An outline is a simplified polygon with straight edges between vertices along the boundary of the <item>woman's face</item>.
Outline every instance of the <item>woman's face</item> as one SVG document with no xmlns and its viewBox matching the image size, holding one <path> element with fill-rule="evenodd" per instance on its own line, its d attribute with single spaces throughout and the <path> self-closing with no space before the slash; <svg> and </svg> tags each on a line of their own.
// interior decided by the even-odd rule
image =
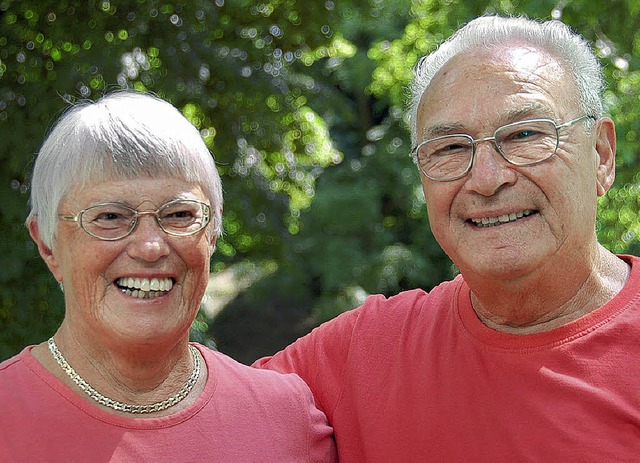
<svg viewBox="0 0 640 463">
<path fill-rule="evenodd" d="M 188 335 L 188 330 L 197 312 L 208 282 L 210 258 L 215 240 L 210 222 L 202 231 L 190 236 L 171 236 L 164 232 L 151 214 L 139 217 L 136 229 L 127 237 L 114 241 L 104 241 L 89 235 L 76 222 L 58 221 L 56 241 L 52 249 L 47 249 L 32 229 L 32 235 L 38 243 L 41 253 L 55 277 L 64 284 L 66 313 L 64 322 L 78 340 L 84 339 L 89 342 L 146 344 L 151 345 L 179 340 Z M 80 211 L 98 203 L 115 202 L 122 203 L 139 211 L 154 211 L 168 202 L 177 199 L 192 199 L 210 203 L 201 187 L 173 178 L 143 178 L 135 180 L 107 181 L 73 191 L 62 200 L 57 213 L 64 215 L 75 215 Z"/>
</svg>

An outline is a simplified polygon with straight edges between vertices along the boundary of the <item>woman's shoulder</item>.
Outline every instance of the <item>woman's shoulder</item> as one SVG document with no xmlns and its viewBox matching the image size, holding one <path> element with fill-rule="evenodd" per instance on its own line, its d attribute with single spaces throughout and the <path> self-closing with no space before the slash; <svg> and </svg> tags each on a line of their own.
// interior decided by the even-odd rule
<svg viewBox="0 0 640 463">
<path fill-rule="evenodd" d="M 20 359 L 21 354 L 18 354 L 5 360 L 1 362 L 0 363 L 0 374 L 7 374 L 11 373 L 13 367 L 21 361 L 21 357 Z"/>
<path fill-rule="evenodd" d="M 35 346 L 27 346 L 19 353 L 12 357 L 0 362 L 0 377 L 2 377 L 2 381 L 0 381 L 0 385 L 5 384 L 9 381 L 17 376 L 21 376 L 24 374 L 25 366 L 28 370 L 38 363 L 37 362 L 31 353 L 31 349 Z"/>
<path fill-rule="evenodd" d="M 280 393 L 287 390 L 294 390 L 298 393 L 306 393 L 309 389 L 299 376 L 295 374 L 284 374 L 269 370 L 257 369 L 242 363 L 219 351 L 213 350 L 203 346 L 197 345 L 201 351 L 206 361 L 210 371 L 214 372 L 219 382 L 223 384 L 228 384 L 235 388 L 259 388 L 264 391 L 276 391 Z"/>
<path fill-rule="evenodd" d="M 265 415 L 276 421 L 306 422 L 310 419 L 316 421 L 319 413 L 324 420 L 324 416 L 317 410 L 313 396 L 309 387 L 296 373 L 282 373 L 275 371 L 255 368 L 241 363 L 220 352 L 198 346 L 203 353 L 209 367 L 210 375 L 215 375 L 216 384 L 214 401 L 222 400 L 226 411 L 232 413 L 237 407 L 240 414 L 242 410 L 252 410 L 260 416 Z"/>
<path fill-rule="evenodd" d="M 217 386 L 208 406 L 216 410 L 215 417 L 216 423 L 230 423 L 229 427 L 243 427 L 243 435 L 250 435 L 251 445 L 262 448 L 271 447 L 271 452 L 281 452 L 273 455 L 273 461 L 314 461 L 331 462 L 336 461 L 335 446 L 332 436 L 333 432 L 324 413 L 319 410 L 310 389 L 298 375 L 254 368 L 239 362 L 221 352 L 198 346 L 206 360 L 212 374 L 217 375 Z"/>
</svg>

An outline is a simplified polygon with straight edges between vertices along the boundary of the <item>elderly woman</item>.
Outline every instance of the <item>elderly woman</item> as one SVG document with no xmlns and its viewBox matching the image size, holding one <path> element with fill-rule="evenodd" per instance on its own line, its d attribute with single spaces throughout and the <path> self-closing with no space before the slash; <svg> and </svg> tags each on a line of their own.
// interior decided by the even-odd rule
<svg viewBox="0 0 640 463">
<path fill-rule="evenodd" d="M 251 369 L 203 346 L 189 343 L 189 330 L 207 285 L 211 257 L 221 228 L 222 197 L 220 180 L 212 157 L 196 130 L 173 106 L 148 94 L 118 91 L 90 104 L 82 104 L 67 112 L 50 133 L 36 160 L 32 181 L 31 208 L 27 225 L 41 255 L 65 294 L 65 318 L 56 333 L 46 342 L 25 348 L 19 355 L 0 364 L 0 461 L 275 461 L 335 461 L 332 432 L 323 414 L 316 409 L 309 388 L 296 376 Z"/>
</svg>

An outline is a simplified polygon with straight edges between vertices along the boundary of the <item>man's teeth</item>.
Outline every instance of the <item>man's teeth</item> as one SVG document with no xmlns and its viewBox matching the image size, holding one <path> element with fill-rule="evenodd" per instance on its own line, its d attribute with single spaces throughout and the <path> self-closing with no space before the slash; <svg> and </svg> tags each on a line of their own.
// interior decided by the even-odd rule
<svg viewBox="0 0 640 463">
<path fill-rule="evenodd" d="M 520 212 L 508 214 L 503 215 L 494 217 L 487 217 L 479 219 L 470 219 L 474 224 L 481 227 L 488 227 L 510 222 L 514 221 L 523 217 L 529 216 L 533 212 L 530 210 L 526 210 Z"/>
<path fill-rule="evenodd" d="M 146 278 L 130 277 L 123 278 L 120 278 L 116 283 L 122 292 L 130 296 L 141 298 L 149 298 L 161 296 L 171 289 L 173 285 L 172 279 L 168 278 L 154 278 L 150 279 Z"/>
</svg>

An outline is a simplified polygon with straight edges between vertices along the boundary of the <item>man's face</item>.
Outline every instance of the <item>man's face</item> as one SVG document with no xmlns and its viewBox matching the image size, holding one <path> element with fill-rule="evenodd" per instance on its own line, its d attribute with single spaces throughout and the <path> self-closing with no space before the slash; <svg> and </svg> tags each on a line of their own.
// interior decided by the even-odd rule
<svg viewBox="0 0 640 463">
<path fill-rule="evenodd" d="M 560 130 L 560 143 L 555 155 L 540 164 L 524 167 L 511 166 L 496 150 L 491 142 L 479 142 L 471 171 L 460 180 L 437 182 L 421 176 L 431 227 L 438 242 L 466 277 L 512 279 L 545 269 L 560 269 L 564 265 L 575 265 L 596 245 L 595 226 L 597 198 L 609 188 L 597 145 L 601 126 L 589 129 L 584 121 Z M 520 45 L 489 50 L 477 49 L 455 57 L 435 77 L 423 95 L 418 112 L 418 142 L 440 135 L 463 133 L 479 138 L 492 136 L 497 127 L 526 119 L 549 118 L 560 124 L 584 115 L 579 108 L 577 91 L 569 75 L 552 56 L 529 45 Z M 498 224 L 482 225 L 482 220 L 499 218 Z"/>
</svg>

